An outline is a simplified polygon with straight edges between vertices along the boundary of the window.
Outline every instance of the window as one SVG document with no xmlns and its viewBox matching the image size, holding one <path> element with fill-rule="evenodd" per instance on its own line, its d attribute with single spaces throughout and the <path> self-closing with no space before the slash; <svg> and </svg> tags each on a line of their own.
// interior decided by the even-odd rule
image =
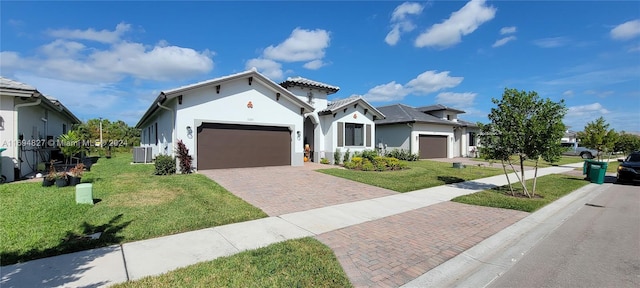
<svg viewBox="0 0 640 288">
<path fill-rule="evenodd" d="M 349 123 L 345 123 L 345 146 L 364 146 L 364 133 L 363 124 Z"/>
<path fill-rule="evenodd" d="M 476 146 L 476 133 L 474 132 L 469 132 L 469 146 Z"/>
<path fill-rule="evenodd" d="M 157 122 L 153 124 L 155 124 L 154 130 L 155 140 L 155 144 L 158 145 L 158 126 Z"/>
<path fill-rule="evenodd" d="M 67 132 L 67 126 L 66 124 L 62 124 L 62 134 L 66 134 Z"/>
<path fill-rule="evenodd" d="M 447 120 L 451 120 L 451 115 L 449 114 L 446 115 Z"/>
</svg>

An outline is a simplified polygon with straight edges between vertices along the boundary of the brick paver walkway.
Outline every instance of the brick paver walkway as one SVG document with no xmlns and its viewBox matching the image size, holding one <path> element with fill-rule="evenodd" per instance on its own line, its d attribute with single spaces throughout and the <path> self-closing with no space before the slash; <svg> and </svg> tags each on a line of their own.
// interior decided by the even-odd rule
<svg viewBox="0 0 640 288">
<path fill-rule="evenodd" d="M 319 168 L 328 168 L 332 167 L 315 163 L 309 163 L 303 167 L 284 166 L 251 168 L 203 170 L 198 172 L 209 177 L 240 198 L 261 209 L 270 216 L 275 216 L 345 203 L 397 194 L 397 192 L 360 183 L 324 174 L 313 170 Z"/>
<path fill-rule="evenodd" d="M 332 248 L 354 287 L 397 287 L 410 281 L 459 254 L 510 225 L 526 217 L 529 213 L 512 210 L 482 207 L 451 202 L 445 202 L 434 205 L 322 234 L 315 237 Z"/>
</svg>

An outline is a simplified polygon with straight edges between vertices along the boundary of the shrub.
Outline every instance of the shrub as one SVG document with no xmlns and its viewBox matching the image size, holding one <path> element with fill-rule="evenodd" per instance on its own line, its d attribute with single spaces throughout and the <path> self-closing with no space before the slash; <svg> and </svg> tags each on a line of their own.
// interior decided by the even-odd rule
<svg viewBox="0 0 640 288">
<path fill-rule="evenodd" d="M 158 155 L 155 160 L 155 174 L 158 175 L 169 175 L 174 174 L 176 173 L 176 169 L 175 160 L 174 158 L 168 155 Z"/>
<path fill-rule="evenodd" d="M 375 157 L 377 157 L 379 156 L 376 151 L 372 150 L 365 150 L 361 152 L 362 158 L 368 159 L 369 161 L 373 162 Z"/>
<path fill-rule="evenodd" d="M 407 161 L 416 161 L 420 158 L 418 154 L 411 154 L 408 150 L 402 149 L 394 149 L 391 151 L 387 152 L 385 156 Z"/>
<path fill-rule="evenodd" d="M 193 159 L 191 155 L 189 155 L 189 151 L 185 144 L 180 139 L 177 143 L 177 157 L 179 160 L 180 172 L 183 174 L 188 174 L 192 172 L 192 161 Z"/>
<path fill-rule="evenodd" d="M 330 163 L 328 159 L 326 158 L 321 158 L 320 163 L 323 164 L 328 164 Z"/>
<path fill-rule="evenodd" d="M 343 164 L 345 168 L 353 170 L 359 169 L 356 164 L 352 161 L 348 161 Z"/>
<path fill-rule="evenodd" d="M 372 162 L 365 158 L 362 163 L 362 171 L 374 171 L 375 169 L 374 164 Z"/>
<path fill-rule="evenodd" d="M 340 163 L 340 161 L 342 157 L 341 150 L 338 148 L 337 148 L 334 154 L 334 163 L 335 165 L 339 165 Z"/>
<path fill-rule="evenodd" d="M 349 150 L 348 148 L 344 155 L 343 159 L 343 163 L 345 163 L 349 161 L 351 156 L 350 152 L 350 148 Z"/>
<path fill-rule="evenodd" d="M 361 167 L 363 163 L 363 159 L 362 157 L 358 157 L 354 156 L 351 160 L 350 162 L 354 163 L 357 168 L 361 168 Z"/>
</svg>

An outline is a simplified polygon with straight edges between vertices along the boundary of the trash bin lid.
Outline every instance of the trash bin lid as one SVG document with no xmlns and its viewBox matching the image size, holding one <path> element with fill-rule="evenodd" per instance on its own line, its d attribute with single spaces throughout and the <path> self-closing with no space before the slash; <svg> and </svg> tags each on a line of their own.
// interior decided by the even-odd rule
<svg viewBox="0 0 640 288">
<path fill-rule="evenodd" d="M 0 153 L 6 150 L 8 149 L 6 148 L 4 148 L 0 147 Z"/>
</svg>

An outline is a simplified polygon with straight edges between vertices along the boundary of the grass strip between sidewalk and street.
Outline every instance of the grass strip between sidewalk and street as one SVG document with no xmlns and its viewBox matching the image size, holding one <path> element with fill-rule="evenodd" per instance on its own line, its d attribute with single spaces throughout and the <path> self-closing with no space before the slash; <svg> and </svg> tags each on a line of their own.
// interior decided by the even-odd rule
<svg viewBox="0 0 640 288">
<path fill-rule="evenodd" d="M 501 168 L 483 167 L 469 165 L 464 168 L 453 168 L 451 163 L 440 162 L 424 160 L 409 162 L 403 161 L 409 169 L 379 172 L 375 171 L 361 171 L 335 168 L 316 170 L 323 173 L 367 184 L 388 189 L 399 192 L 407 192 L 448 184 L 461 182 L 498 175 L 504 172 Z"/>
<path fill-rule="evenodd" d="M 550 203 L 590 183 L 581 177 L 577 177 L 561 174 L 552 174 L 544 176 L 538 177 L 535 198 L 530 198 L 520 195 L 516 197 L 512 196 L 508 186 L 501 186 L 471 194 L 457 197 L 451 200 L 451 201 L 460 203 L 490 207 L 510 209 L 528 212 L 533 212 Z M 523 192 L 521 184 L 517 182 L 512 185 L 517 194 Z M 527 187 L 531 192 L 533 182 L 533 178 L 526 181 Z"/>
<path fill-rule="evenodd" d="M 157 287 L 351 287 L 350 282 L 331 249 L 314 238 L 308 237 L 274 244 L 259 249 L 242 252 L 238 254 L 188 266 L 157 276 L 152 276 L 133 281 L 112 286 L 116 288 Z"/>
<path fill-rule="evenodd" d="M 41 181 L 0 185 L 0 264 L 5 265 L 99 247 L 168 235 L 266 217 L 265 213 L 234 195 L 207 177 L 199 174 L 155 176 L 153 165 L 139 164 L 132 165 L 132 154 L 123 152 L 109 159 L 101 158 L 84 175 L 82 183 L 92 183 L 95 205 L 75 204 L 75 187 L 42 187 Z M 93 240 L 85 236 L 102 231 L 99 239 Z"/>
</svg>

